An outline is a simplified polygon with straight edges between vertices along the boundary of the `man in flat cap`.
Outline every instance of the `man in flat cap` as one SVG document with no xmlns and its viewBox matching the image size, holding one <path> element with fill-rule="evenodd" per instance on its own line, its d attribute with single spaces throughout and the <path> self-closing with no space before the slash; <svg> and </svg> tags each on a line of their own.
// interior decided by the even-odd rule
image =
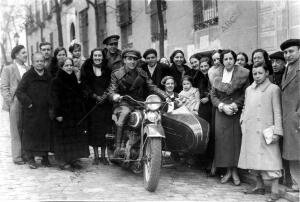
<svg viewBox="0 0 300 202">
<path fill-rule="evenodd" d="M 15 94 L 18 85 L 21 79 L 24 74 L 29 68 L 25 64 L 27 60 L 27 53 L 25 47 L 22 45 L 18 45 L 12 49 L 11 54 L 11 58 L 13 59 L 13 63 L 11 65 L 4 67 L 3 71 L 1 75 L 1 82 L 0 86 L 1 90 L 1 93 L 3 97 L 3 110 L 9 112 L 10 125 L 11 139 L 11 143 L 12 159 L 15 164 L 19 165 L 24 164 L 24 160 L 22 159 L 21 144 L 21 138 L 20 136 L 22 128 L 20 119 L 21 115 L 21 105 L 18 100 Z"/>
<path fill-rule="evenodd" d="M 300 157 L 299 153 L 300 149 L 300 39 L 289 39 L 281 44 L 280 48 L 284 52 L 284 56 L 287 64 L 282 80 L 282 98 L 283 120 L 283 127 L 284 131 L 283 142 L 283 158 L 289 161 L 290 165 L 290 171 L 293 178 L 296 182 L 292 187 L 292 189 L 288 189 L 288 191 L 299 191 L 300 175 Z"/>
<path fill-rule="evenodd" d="M 269 55 L 271 56 L 269 56 L 271 60 L 272 65 L 273 73 L 270 77 L 270 81 L 275 84 L 281 87 L 281 83 L 283 74 L 285 69 L 285 62 L 284 55 L 283 51 L 278 51 L 276 52 Z"/>
<path fill-rule="evenodd" d="M 168 75 L 169 71 L 170 68 L 165 64 L 159 63 L 157 59 L 157 52 L 155 49 L 149 48 L 151 49 L 148 49 L 144 52 L 143 57 L 145 60 L 145 62 L 141 67 L 147 74 L 150 79 L 151 77 L 151 79 L 155 85 L 161 88 L 162 87 L 161 82 L 162 78 L 163 78 Z"/>
<path fill-rule="evenodd" d="M 104 56 L 107 60 L 107 65 L 108 67 L 112 72 L 120 68 L 121 64 L 122 66 L 121 50 L 118 49 L 118 41 L 120 37 L 121 36 L 116 35 L 113 35 L 109 36 L 103 40 L 103 44 L 105 45 L 104 52 Z"/>
<path fill-rule="evenodd" d="M 128 95 L 135 99 L 140 101 L 144 101 L 148 94 L 148 92 L 156 94 L 163 98 L 167 98 L 166 93 L 158 88 L 152 81 L 148 76 L 146 72 L 141 69 L 138 65 L 138 61 L 141 57 L 140 52 L 131 49 L 129 50 L 124 50 L 122 54 L 123 64 L 119 69 L 112 73 L 111 78 L 111 83 L 109 89 L 109 96 L 114 102 L 118 102 L 117 106 L 114 111 L 114 115 L 119 114 L 116 123 L 117 128 L 116 135 L 116 145 L 115 156 L 120 156 L 122 149 L 125 145 L 122 142 L 122 132 L 124 123 L 127 117 L 133 108 L 127 101 L 123 100 L 119 102 L 122 95 Z"/>
</svg>

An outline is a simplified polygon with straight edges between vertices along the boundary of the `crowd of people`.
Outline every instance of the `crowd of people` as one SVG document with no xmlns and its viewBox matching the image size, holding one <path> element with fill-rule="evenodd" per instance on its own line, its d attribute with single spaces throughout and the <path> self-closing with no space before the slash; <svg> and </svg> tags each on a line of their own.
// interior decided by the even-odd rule
<svg viewBox="0 0 300 202">
<path fill-rule="evenodd" d="M 253 50 L 250 63 L 247 54 L 240 52 L 236 54 L 233 50 L 216 50 L 208 55 L 196 53 L 189 58 L 190 66 L 188 66 L 183 50 L 174 50 L 169 59 L 164 57 L 159 59 L 155 49 L 147 49 L 142 55 L 138 50 L 128 49 L 122 51 L 118 49 L 119 35 L 111 35 L 103 41 L 104 49 L 96 48 L 92 50 L 89 58 L 81 57 L 81 44 L 73 41 L 68 50 L 62 47 L 56 48 L 52 56 L 52 45 L 46 42 L 40 43 L 40 51 L 33 54 L 31 67 L 27 66 L 27 54 L 24 46 L 18 44 L 11 52 L 13 63 L 3 69 L 1 76 L 1 92 L 4 100 L 2 109 L 9 112 L 11 137 L 12 159 L 15 164 L 20 165 L 27 163 L 31 169 L 39 168 L 34 157 L 41 157 L 43 166 L 51 166 L 48 157 L 48 153 L 54 153 L 60 168 L 64 170 L 82 169 L 79 158 L 89 157 L 89 146 L 93 147 L 94 153 L 93 164 L 97 165 L 101 163 L 106 165 L 110 163 L 106 157 L 106 134 L 112 133 L 112 115 L 116 113 L 116 149 L 114 154 L 118 155 L 122 149 L 122 131 L 128 115 L 133 109 L 128 103 L 120 100 L 121 95 L 130 95 L 135 99 L 143 101 L 149 93 L 155 93 L 168 103 L 162 110 L 169 113 L 183 105 L 193 113 L 210 123 L 210 138 L 206 154 L 211 167 L 210 174 L 215 176 L 216 168 L 223 168 L 224 174 L 221 178 L 220 183 L 232 181 L 235 186 L 240 185 L 239 169 L 244 169 L 256 176 L 257 182 L 255 189 L 247 190 L 246 194 L 265 194 L 264 180 L 271 180 L 272 193 L 268 201 L 275 201 L 279 199 L 278 188 L 279 179 L 284 178 L 283 182 L 288 186 L 287 191 L 299 191 L 300 149 L 300 39 L 289 39 L 282 43 L 279 51 L 269 55 L 264 49 Z"/>
</svg>

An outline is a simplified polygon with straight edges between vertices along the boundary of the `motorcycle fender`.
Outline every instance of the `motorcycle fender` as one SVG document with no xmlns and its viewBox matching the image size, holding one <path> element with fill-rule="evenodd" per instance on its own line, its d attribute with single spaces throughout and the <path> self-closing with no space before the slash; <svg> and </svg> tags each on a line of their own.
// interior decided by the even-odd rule
<svg viewBox="0 0 300 202">
<path fill-rule="evenodd" d="M 153 124 L 149 124 L 145 126 L 144 130 L 144 134 L 148 135 L 147 136 L 147 138 L 150 137 L 156 137 L 165 138 L 165 135 L 163 127 L 160 125 Z"/>
</svg>

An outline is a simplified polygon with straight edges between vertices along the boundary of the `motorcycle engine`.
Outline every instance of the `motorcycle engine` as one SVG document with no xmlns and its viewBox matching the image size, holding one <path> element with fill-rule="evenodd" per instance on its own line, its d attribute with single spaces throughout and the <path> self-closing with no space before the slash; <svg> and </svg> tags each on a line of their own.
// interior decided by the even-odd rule
<svg viewBox="0 0 300 202">
<path fill-rule="evenodd" d="M 135 128 L 139 128 L 142 122 L 143 116 L 141 112 L 142 111 L 133 111 L 130 115 L 129 117 L 128 124 L 130 127 Z"/>
</svg>

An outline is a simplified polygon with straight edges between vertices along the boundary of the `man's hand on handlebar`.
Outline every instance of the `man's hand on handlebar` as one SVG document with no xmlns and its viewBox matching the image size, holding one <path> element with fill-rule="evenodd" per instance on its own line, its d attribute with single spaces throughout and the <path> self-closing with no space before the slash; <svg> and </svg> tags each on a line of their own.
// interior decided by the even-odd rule
<svg viewBox="0 0 300 202">
<path fill-rule="evenodd" d="M 113 101 L 115 102 L 119 102 L 120 101 L 122 97 L 121 98 L 120 94 L 114 94 L 113 97 Z"/>
</svg>

